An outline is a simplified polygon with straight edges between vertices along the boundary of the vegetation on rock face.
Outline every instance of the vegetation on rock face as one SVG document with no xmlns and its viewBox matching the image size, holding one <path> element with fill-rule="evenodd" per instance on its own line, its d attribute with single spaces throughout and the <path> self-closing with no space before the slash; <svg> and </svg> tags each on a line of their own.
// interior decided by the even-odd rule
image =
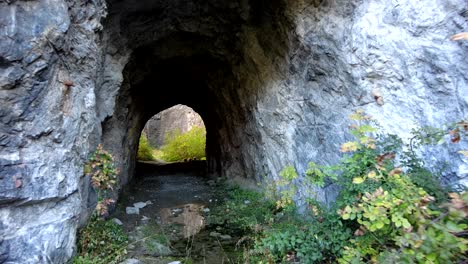
<svg viewBox="0 0 468 264">
<path fill-rule="evenodd" d="M 78 255 L 73 261 L 74 264 L 97 264 L 118 263 L 126 253 L 125 251 L 128 240 L 121 227 L 111 221 L 106 221 L 102 218 L 108 214 L 108 206 L 115 202 L 109 196 L 109 191 L 113 189 L 117 184 L 117 177 L 118 171 L 115 167 L 112 155 L 102 148 L 100 144 L 85 165 L 85 174 L 91 175 L 91 183 L 98 195 L 98 201 L 94 212 L 90 220 L 85 227 L 79 230 L 78 235 Z"/>
<path fill-rule="evenodd" d="M 162 153 L 161 157 L 163 160 L 172 162 L 175 161 L 180 161 L 194 159 L 204 159 L 205 157 L 206 135 L 206 131 L 204 127 L 195 126 L 186 133 L 182 133 L 178 130 L 173 131 L 173 132 L 166 135 L 165 145 L 161 149 Z"/>
<path fill-rule="evenodd" d="M 85 164 L 84 173 L 91 176 L 91 183 L 98 195 L 98 202 L 96 208 L 96 213 L 101 216 L 107 215 L 107 206 L 115 202 L 114 200 L 109 198 L 109 193 L 117 184 L 117 175 L 119 171 L 115 166 L 113 157 L 110 153 L 103 149 L 102 145 L 98 145 L 96 150 Z"/>
<path fill-rule="evenodd" d="M 249 233 L 244 240 L 254 241 L 246 248 L 246 261 L 253 263 L 280 263 L 297 261 L 303 263 L 460 263 L 467 260 L 468 194 L 462 190 L 456 193 L 440 184 L 439 178 L 423 167 L 424 162 L 414 154 L 417 146 L 441 141 L 444 135 L 449 134 L 452 142 L 458 142 L 468 129 L 466 122 L 460 122 L 449 127 L 446 131 L 426 128 L 413 131 L 414 136 L 410 145 L 405 146 L 395 135 L 378 135 L 378 126 L 372 118 L 362 112 L 357 112 L 350 117 L 358 123 L 352 126 L 351 132 L 357 140 L 342 144 L 340 151 L 347 154 L 338 165 L 330 166 L 321 166 L 311 162 L 304 178 L 317 186 L 324 186 L 325 182 L 337 184 L 342 188 L 335 205 L 328 207 L 322 205 L 311 196 L 308 200 L 308 210 L 305 214 L 297 215 L 293 200 L 295 194 L 294 181 L 300 177 L 292 166 L 287 166 L 280 174 L 280 179 L 271 184 L 265 195 L 249 199 L 257 201 L 253 207 L 243 203 L 242 193 L 235 190 L 236 195 L 227 202 L 221 212 L 215 212 L 217 221 L 244 227 Z M 255 208 L 267 217 L 264 218 L 246 217 L 248 211 Z"/>
</svg>

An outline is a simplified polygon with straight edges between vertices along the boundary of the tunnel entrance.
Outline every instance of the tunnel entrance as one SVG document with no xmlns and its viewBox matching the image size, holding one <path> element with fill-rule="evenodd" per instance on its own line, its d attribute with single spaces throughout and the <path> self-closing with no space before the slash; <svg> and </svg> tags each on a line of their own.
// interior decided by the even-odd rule
<svg viewBox="0 0 468 264">
<path fill-rule="evenodd" d="M 258 180 L 269 172 L 263 171 L 272 165 L 266 162 L 263 152 L 261 122 L 255 115 L 259 98 L 263 98 L 266 89 L 281 76 L 281 72 L 286 69 L 284 61 L 289 47 L 290 22 L 287 18 L 286 1 L 277 0 L 273 1 L 242 1 L 234 3 L 214 1 L 189 3 L 181 1 L 109 1 L 109 17 L 104 26 L 103 40 L 108 46 L 107 62 L 115 73 L 115 67 L 122 67 L 122 76 L 112 76 L 109 81 L 104 78 L 98 97 L 103 106 L 113 105 L 113 113 L 103 111 L 102 138 L 104 147 L 114 154 L 117 165 L 121 170 L 119 178 L 122 187 L 134 176 L 140 135 L 147 121 L 156 114 L 176 104 L 188 105 L 202 117 L 206 128 L 206 155 L 207 173 L 212 176 Z M 113 100 L 108 100 L 109 92 L 118 86 Z"/>
</svg>

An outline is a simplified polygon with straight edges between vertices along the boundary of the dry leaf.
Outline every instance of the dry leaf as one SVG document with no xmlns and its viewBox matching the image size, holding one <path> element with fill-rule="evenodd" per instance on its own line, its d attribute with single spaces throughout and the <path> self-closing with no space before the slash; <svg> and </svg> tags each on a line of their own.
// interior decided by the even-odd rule
<svg viewBox="0 0 468 264">
<path fill-rule="evenodd" d="M 362 226 L 354 232 L 354 235 L 357 236 L 363 236 L 365 233 L 365 228 L 366 227 Z"/>
<path fill-rule="evenodd" d="M 389 176 L 392 176 L 397 174 L 401 174 L 403 171 L 403 169 L 401 168 L 397 168 L 393 169 L 391 172 L 390 170 Z"/>
<path fill-rule="evenodd" d="M 460 121 L 462 122 L 458 122 L 457 125 L 462 128 L 464 129 L 462 130 L 468 131 L 468 122 L 466 121 Z"/>
<path fill-rule="evenodd" d="M 395 158 L 395 154 L 393 153 L 385 153 L 385 154 L 377 156 L 376 160 L 378 165 L 382 166 L 384 162 L 384 161 L 389 160 L 393 160 Z"/>
<path fill-rule="evenodd" d="M 461 138 L 460 134 L 458 129 L 454 129 L 456 130 L 452 130 L 448 133 L 451 135 L 451 142 L 456 143 L 460 142 Z"/>
<path fill-rule="evenodd" d="M 463 40 L 468 40 L 468 32 L 461 32 L 463 33 L 459 33 L 455 35 L 454 35 L 450 38 L 452 41 Z"/>
<path fill-rule="evenodd" d="M 381 106 L 384 105 L 383 97 L 381 91 L 378 89 L 373 89 L 372 91 L 372 95 L 374 99 L 377 103 L 377 104 Z"/>
</svg>

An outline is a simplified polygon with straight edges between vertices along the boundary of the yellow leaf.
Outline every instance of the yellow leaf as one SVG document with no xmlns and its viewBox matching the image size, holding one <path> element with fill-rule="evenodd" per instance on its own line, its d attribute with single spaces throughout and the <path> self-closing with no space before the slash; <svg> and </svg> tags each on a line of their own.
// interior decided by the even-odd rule
<svg viewBox="0 0 468 264">
<path fill-rule="evenodd" d="M 358 149 L 359 145 L 357 142 L 345 142 L 347 143 L 342 144 L 340 150 L 342 152 L 349 152 L 356 151 Z"/>
<path fill-rule="evenodd" d="M 364 182 L 364 178 L 360 177 L 357 177 L 353 178 L 353 183 L 356 184 L 360 184 Z"/>
<path fill-rule="evenodd" d="M 462 150 L 457 152 L 465 156 L 466 157 L 468 157 L 468 150 Z"/>
<path fill-rule="evenodd" d="M 367 177 L 371 179 L 375 178 L 376 176 L 376 172 L 374 171 L 372 171 L 368 173 Z"/>
</svg>

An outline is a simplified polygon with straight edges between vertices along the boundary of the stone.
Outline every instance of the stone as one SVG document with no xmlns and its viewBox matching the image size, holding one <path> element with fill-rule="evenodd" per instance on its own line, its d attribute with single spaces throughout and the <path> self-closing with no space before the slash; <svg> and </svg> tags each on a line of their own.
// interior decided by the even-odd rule
<svg viewBox="0 0 468 264">
<path fill-rule="evenodd" d="M 153 239 L 147 239 L 145 242 L 145 251 L 149 252 L 147 253 L 149 254 L 157 256 L 169 256 L 172 254 L 172 250 L 167 246 L 160 243 Z"/>
<path fill-rule="evenodd" d="M 209 236 L 214 237 L 219 237 L 223 234 L 213 231 L 211 232 L 210 232 Z"/>
<path fill-rule="evenodd" d="M 144 263 L 137 259 L 127 259 L 122 262 L 119 263 L 121 264 L 140 264 Z"/>
<path fill-rule="evenodd" d="M 141 264 L 143 263 L 139 260 L 137 259 L 133 259 L 134 258 L 130 259 L 127 259 L 124 261 L 119 264 Z"/>
<path fill-rule="evenodd" d="M 179 261 L 173 261 L 171 262 L 167 264 L 180 264 L 183 262 Z"/>
<path fill-rule="evenodd" d="M 175 217 L 176 217 L 182 213 L 183 213 L 184 210 L 181 208 L 175 208 L 171 210 L 172 215 Z"/>
<path fill-rule="evenodd" d="M 132 204 L 135 205 L 133 206 L 139 209 L 141 209 L 145 207 L 146 207 L 147 204 L 144 202 L 139 202 Z"/>
<path fill-rule="evenodd" d="M 219 235 L 219 238 L 222 240 L 230 240 L 233 238 L 229 235 Z"/>
<path fill-rule="evenodd" d="M 215 186 L 216 184 L 217 183 L 213 180 L 209 180 L 208 182 L 207 180 L 207 184 L 211 187 Z"/>
<path fill-rule="evenodd" d="M 116 218 L 113 218 L 112 221 L 116 224 L 120 226 L 124 225 L 123 224 L 123 223 L 120 219 Z"/>
<path fill-rule="evenodd" d="M 126 207 L 126 214 L 130 214 L 128 215 L 135 214 L 139 214 L 139 208 L 135 207 Z"/>
</svg>

